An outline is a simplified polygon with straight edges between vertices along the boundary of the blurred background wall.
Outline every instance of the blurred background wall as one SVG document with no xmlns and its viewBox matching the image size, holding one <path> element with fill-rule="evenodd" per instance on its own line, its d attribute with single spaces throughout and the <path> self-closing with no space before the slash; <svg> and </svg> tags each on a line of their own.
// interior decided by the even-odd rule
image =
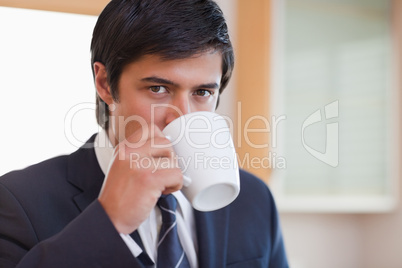
<svg viewBox="0 0 402 268">
<path fill-rule="evenodd" d="M 402 208 L 398 194 L 400 187 L 400 80 L 402 13 L 402 1 L 370 0 L 218 0 L 226 16 L 236 53 L 236 66 L 233 79 L 223 94 L 219 112 L 231 118 L 235 124 L 233 133 L 243 167 L 256 174 L 269 184 L 278 202 L 286 245 L 291 266 L 297 268 L 368 268 L 402 268 Z M 0 34 L 3 38 L 0 48 L 0 57 L 14 63 L 0 62 L 2 80 L 8 82 L 2 93 L 9 106 L 2 105 L 1 157 L 2 167 L 0 174 L 58 154 L 71 152 L 93 132 L 98 130 L 92 114 L 94 92 L 89 63 L 89 39 L 96 17 L 108 1 L 0 0 L 0 6 L 13 7 L 0 9 Z M 317 159 L 326 153 L 327 144 L 337 141 L 336 162 Z M 312 127 L 301 133 L 305 122 L 317 110 L 321 116 Z M 27 11 L 16 7 L 57 12 L 43 12 L 30 20 Z M 66 141 L 66 128 L 75 128 L 74 144 Z M 328 139 L 329 125 L 336 126 L 336 140 Z M 328 123 L 319 124 L 331 109 L 337 109 Z M 55 82 L 47 83 L 47 75 L 56 69 Z M 78 57 L 70 63 L 60 60 L 61 54 L 67 58 Z M 38 58 L 28 59 L 46 44 L 50 46 L 37 53 Z M 315 157 L 307 151 L 306 147 L 318 149 Z M 51 54 L 54 61 L 47 61 L 45 54 Z M 48 36 L 61 42 L 52 44 Z M 74 72 L 68 75 L 57 75 L 67 72 Z M 39 23 L 39 17 L 47 18 Z"/>
</svg>

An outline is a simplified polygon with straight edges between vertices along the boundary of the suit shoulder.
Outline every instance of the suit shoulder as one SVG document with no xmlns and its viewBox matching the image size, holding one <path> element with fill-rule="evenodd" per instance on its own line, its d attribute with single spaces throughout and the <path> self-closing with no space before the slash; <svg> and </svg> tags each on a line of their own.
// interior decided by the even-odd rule
<svg viewBox="0 0 402 268">
<path fill-rule="evenodd" d="M 276 206 L 275 203 L 274 198 L 270 190 L 268 185 L 258 177 L 244 170 L 240 170 L 240 192 L 237 198 L 235 203 L 246 207 L 251 206 L 255 207 L 257 203 L 258 204 L 263 204 L 267 205 L 276 210 Z"/>
<path fill-rule="evenodd" d="M 259 178 L 253 174 L 241 169 L 240 168 L 239 174 L 240 172 L 240 178 L 241 188 L 251 188 L 251 190 L 257 191 L 261 191 L 261 190 L 266 192 L 266 191 L 270 192 L 269 188 L 266 183 Z"/>
<path fill-rule="evenodd" d="M 27 167 L 23 169 L 19 170 L 12 171 L 0 177 L 0 183 L 7 188 L 11 189 L 18 188 L 27 188 L 32 185 L 47 183 L 47 181 L 54 179 L 61 176 L 64 177 L 66 174 L 67 167 L 67 163 L 68 155 L 63 155 L 49 159 L 33 165 Z"/>
</svg>

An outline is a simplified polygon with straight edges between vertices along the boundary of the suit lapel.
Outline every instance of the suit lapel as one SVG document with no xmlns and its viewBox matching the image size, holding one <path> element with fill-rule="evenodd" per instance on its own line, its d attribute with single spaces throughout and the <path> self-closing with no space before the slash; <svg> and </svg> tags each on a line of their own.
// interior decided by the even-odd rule
<svg viewBox="0 0 402 268">
<path fill-rule="evenodd" d="M 211 212 L 203 212 L 195 211 L 195 216 L 197 229 L 198 249 L 199 267 L 226 267 L 226 253 L 228 236 L 229 216 L 229 207 Z"/>
<path fill-rule="evenodd" d="M 80 211 L 82 211 L 97 198 L 101 189 L 104 179 L 104 175 L 98 163 L 95 153 L 94 146 L 95 134 L 78 150 L 69 156 L 68 163 L 67 177 L 68 181 L 82 191 L 74 197 L 74 201 Z"/>
</svg>

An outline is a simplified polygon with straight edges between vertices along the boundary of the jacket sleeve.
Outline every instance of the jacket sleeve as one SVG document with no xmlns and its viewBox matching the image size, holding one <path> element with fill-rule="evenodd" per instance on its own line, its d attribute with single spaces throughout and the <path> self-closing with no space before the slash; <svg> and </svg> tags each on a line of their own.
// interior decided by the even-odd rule
<svg viewBox="0 0 402 268">
<path fill-rule="evenodd" d="M 57 234 L 39 243 L 34 230 L 23 208 L 9 190 L 0 184 L 0 267 L 4 268 L 19 267 L 23 268 L 34 267 L 48 268 L 79 267 L 143 267 L 132 254 L 116 230 L 98 201 L 96 200 L 90 205 L 61 231 Z"/>
<path fill-rule="evenodd" d="M 0 183 L 0 267 L 3 268 L 15 267 L 21 258 L 28 252 L 29 248 L 36 244 L 38 240 L 27 216 L 21 205 L 7 188 Z"/>
</svg>

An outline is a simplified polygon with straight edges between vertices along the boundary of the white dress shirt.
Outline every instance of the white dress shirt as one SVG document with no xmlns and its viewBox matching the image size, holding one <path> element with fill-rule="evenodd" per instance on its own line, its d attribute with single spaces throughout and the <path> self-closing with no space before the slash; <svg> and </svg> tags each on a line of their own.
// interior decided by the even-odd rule
<svg viewBox="0 0 402 268">
<path fill-rule="evenodd" d="M 198 268 L 197 253 L 197 239 L 195 230 L 195 222 L 193 210 L 190 203 L 184 196 L 181 191 L 178 191 L 173 193 L 178 202 L 177 211 L 176 215 L 179 238 L 191 266 L 191 267 Z M 157 257 L 157 250 L 158 236 L 162 221 L 160 209 L 156 206 L 151 212 L 149 217 L 139 226 L 138 231 L 144 246 L 144 248 L 148 255 L 154 263 L 156 263 Z M 95 153 L 100 166 L 104 174 L 107 174 L 111 163 L 114 149 L 105 131 L 103 130 L 96 135 L 95 144 Z M 120 234 L 126 244 L 135 257 L 138 257 L 142 252 L 142 250 L 136 242 L 132 239 L 130 235 Z"/>
</svg>

